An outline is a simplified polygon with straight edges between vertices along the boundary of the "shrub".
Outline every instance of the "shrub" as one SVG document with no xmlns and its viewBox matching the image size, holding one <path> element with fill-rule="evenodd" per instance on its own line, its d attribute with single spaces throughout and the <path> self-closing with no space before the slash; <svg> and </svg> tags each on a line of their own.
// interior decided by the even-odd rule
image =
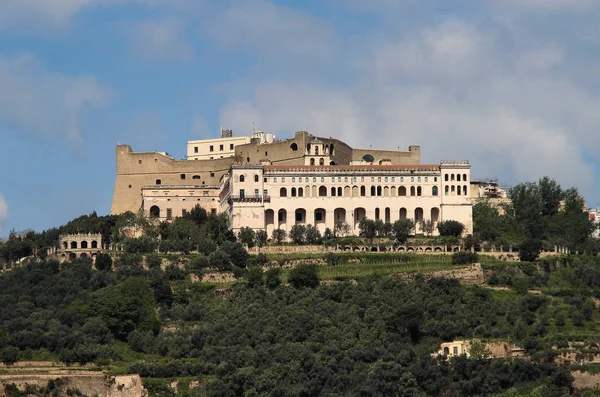
<svg viewBox="0 0 600 397">
<path fill-rule="evenodd" d="M 313 288 L 318 286 L 319 282 L 316 265 L 312 264 L 303 264 L 296 267 L 290 271 L 288 278 L 289 283 L 296 288 L 302 288 L 306 287 Z"/>
<path fill-rule="evenodd" d="M 453 254 L 451 260 L 452 264 L 468 264 L 477 263 L 479 259 L 477 253 L 465 251 L 460 251 L 462 252 L 457 252 Z"/>
<path fill-rule="evenodd" d="M 275 268 L 268 270 L 265 274 L 266 278 L 265 283 L 268 289 L 274 289 L 276 288 L 281 284 L 281 280 L 280 276 L 281 270 L 280 268 Z"/>
<path fill-rule="evenodd" d="M 287 236 L 287 234 L 285 230 L 279 229 L 274 229 L 272 233 L 272 239 L 275 243 L 280 244 L 284 241 Z"/>
<path fill-rule="evenodd" d="M 256 238 L 256 234 L 253 229 L 252 229 L 248 227 L 242 227 L 239 232 L 238 234 L 238 238 L 242 244 L 244 244 L 249 248 L 250 248 L 254 247 Z"/>
<path fill-rule="evenodd" d="M 109 254 L 103 253 L 101 253 L 97 255 L 95 265 L 96 269 L 101 270 L 99 271 L 105 270 L 109 270 L 109 272 L 112 268 L 112 262 L 113 264 L 112 258 Z"/>
<path fill-rule="evenodd" d="M 209 266 L 217 270 L 222 271 L 228 271 L 232 270 L 231 259 L 229 255 L 221 250 L 217 250 L 211 254 L 208 258 Z"/>
<path fill-rule="evenodd" d="M 300 224 L 300 225 L 293 225 L 290 231 L 290 237 L 292 241 L 296 244 L 301 245 L 305 243 L 306 237 L 306 228 L 305 226 Z"/>
<path fill-rule="evenodd" d="M 536 260 L 541 252 L 542 246 L 541 242 L 536 239 L 528 239 L 521 243 L 519 247 L 519 259 L 522 261 L 532 262 Z"/>
<path fill-rule="evenodd" d="M 447 236 L 460 237 L 465 229 L 464 225 L 460 222 L 453 220 L 449 220 L 447 221 L 443 221 L 438 223 L 438 230 L 441 236 Z"/>
</svg>

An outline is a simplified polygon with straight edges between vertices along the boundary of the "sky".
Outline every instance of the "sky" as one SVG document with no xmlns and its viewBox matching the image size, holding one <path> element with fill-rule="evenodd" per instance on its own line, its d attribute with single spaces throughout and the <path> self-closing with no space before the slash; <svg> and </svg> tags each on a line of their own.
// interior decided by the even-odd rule
<svg viewBox="0 0 600 397">
<path fill-rule="evenodd" d="M 109 214 L 115 178 L 115 145 L 130 144 L 135 151 L 166 151 L 179 160 L 184 158 L 187 140 L 218 137 L 221 125 L 239 135 L 249 134 L 254 126 L 284 139 L 300 129 L 316 135 L 341 139 L 352 146 L 407 150 L 409 145 L 421 145 L 422 163 L 436 164 L 441 160 L 471 160 L 473 178 L 498 178 L 502 184 L 511 185 L 548 175 L 565 187 L 577 187 L 591 208 L 599 204 L 600 130 L 600 0 L 63 0 L 0 0 L 0 236 L 6 236 L 9 230 L 48 229 L 95 210 L 99 215 Z"/>
</svg>

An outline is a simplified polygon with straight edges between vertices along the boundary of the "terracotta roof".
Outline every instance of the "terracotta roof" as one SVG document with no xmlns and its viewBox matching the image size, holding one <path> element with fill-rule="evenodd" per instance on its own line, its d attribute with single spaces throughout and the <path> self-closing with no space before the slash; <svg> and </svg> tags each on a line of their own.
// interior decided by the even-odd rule
<svg viewBox="0 0 600 397">
<path fill-rule="evenodd" d="M 410 170 L 433 171 L 440 170 L 440 165 L 325 165 L 321 166 L 301 165 L 268 165 L 263 168 L 268 171 L 301 170 L 312 170 L 319 171 L 317 170 L 330 171 L 342 171 L 346 170 L 351 171 L 403 171 Z"/>
</svg>

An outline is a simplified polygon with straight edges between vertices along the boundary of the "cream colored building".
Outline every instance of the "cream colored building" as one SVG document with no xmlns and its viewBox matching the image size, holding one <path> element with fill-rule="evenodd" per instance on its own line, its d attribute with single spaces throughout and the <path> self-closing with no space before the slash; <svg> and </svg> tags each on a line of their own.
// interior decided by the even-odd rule
<svg viewBox="0 0 600 397">
<path fill-rule="evenodd" d="M 243 227 L 266 230 L 269 237 L 274 229 L 283 229 L 288 233 L 295 224 L 314 225 L 322 232 L 327 228 L 333 229 L 337 223 L 347 223 L 356 236 L 359 231 L 359 222 L 365 217 L 391 223 L 401 219 L 412 219 L 417 224 L 416 232 L 421 233 L 419 222 L 430 220 L 436 225 L 439 221 L 456 220 L 465 224 L 465 233 L 472 233 L 472 202 L 470 198 L 470 164 L 466 161 L 444 161 L 437 165 L 339 165 L 317 166 L 286 166 L 235 164 L 222 180 L 220 191 L 221 211 L 229 214 L 231 227 L 236 231 Z"/>
<path fill-rule="evenodd" d="M 258 131 L 249 136 L 234 137 L 231 130 L 225 130 L 221 129 L 221 138 L 188 141 L 187 148 L 187 160 L 209 160 L 233 157 L 236 155 L 236 147 L 249 144 L 253 142 L 259 144 L 273 143 L 275 136 L 270 133 L 266 133 L 262 131 Z"/>
</svg>

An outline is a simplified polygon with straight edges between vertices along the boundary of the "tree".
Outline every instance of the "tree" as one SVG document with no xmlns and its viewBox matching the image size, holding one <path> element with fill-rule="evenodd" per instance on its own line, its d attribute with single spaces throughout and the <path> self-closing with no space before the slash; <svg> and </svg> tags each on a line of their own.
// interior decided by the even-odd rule
<svg viewBox="0 0 600 397">
<path fill-rule="evenodd" d="M 219 249 L 211 254 L 210 254 L 208 258 L 209 266 L 217 270 L 222 271 L 229 271 L 232 269 L 231 260 L 230 256 L 226 253 Z"/>
<path fill-rule="evenodd" d="M 113 264 L 112 258 L 109 254 L 103 253 L 99 253 L 96 257 L 95 265 L 96 269 L 101 270 L 99 271 L 105 270 L 109 270 L 109 272 L 112 268 L 112 262 Z"/>
<path fill-rule="evenodd" d="M 394 238 L 398 243 L 402 244 L 406 243 L 414 227 L 414 222 L 409 219 L 402 219 L 395 221 L 392 225 L 392 234 Z"/>
<path fill-rule="evenodd" d="M 248 227 L 242 227 L 239 232 L 238 234 L 238 238 L 242 244 L 245 244 L 248 248 L 252 248 L 255 244 L 256 234 L 253 229 L 252 229 Z"/>
<path fill-rule="evenodd" d="M 266 279 L 265 283 L 268 289 L 274 289 L 276 288 L 281 284 L 281 280 L 280 276 L 281 270 L 280 268 L 275 268 L 268 270 L 265 274 Z"/>
<path fill-rule="evenodd" d="M 185 215 L 185 217 L 195 222 L 196 224 L 201 225 L 205 222 L 207 218 L 207 214 L 206 210 L 199 205 L 196 205 L 190 212 Z"/>
<path fill-rule="evenodd" d="M 421 229 L 425 235 L 430 236 L 432 235 L 434 230 L 435 230 L 435 225 L 433 221 L 434 220 L 428 219 L 430 220 L 421 220 L 419 224 Z"/>
<path fill-rule="evenodd" d="M 473 213 L 474 233 L 480 236 L 483 241 L 492 241 L 500 236 L 502 219 L 497 208 L 491 206 L 489 200 L 481 199 L 473 207 Z"/>
<path fill-rule="evenodd" d="M 268 238 L 266 230 L 260 229 L 256 232 L 256 245 L 259 247 L 263 247 L 267 242 L 267 238 Z"/>
<path fill-rule="evenodd" d="M 278 228 L 279 229 L 274 229 L 272 232 L 272 240 L 274 240 L 277 244 L 281 244 L 285 239 L 287 236 L 287 234 L 285 230 Z"/>
<path fill-rule="evenodd" d="M 464 225 L 462 223 L 455 220 L 449 220 L 447 221 L 443 221 L 438 223 L 438 230 L 441 236 L 445 236 L 460 237 L 465 229 Z"/>
<path fill-rule="evenodd" d="M 349 224 L 345 222 L 337 221 L 336 222 L 334 226 L 334 236 L 339 237 L 344 237 L 350 234 L 351 230 L 351 228 Z"/>
<path fill-rule="evenodd" d="M 6 365 L 9 366 L 13 364 L 19 360 L 20 358 L 20 352 L 19 348 L 13 346 L 9 346 L 0 350 L 0 361 Z"/>
<path fill-rule="evenodd" d="M 369 240 L 372 240 L 376 235 L 377 231 L 377 227 L 376 222 L 365 217 L 365 218 L 361 219 L 359 223 L 359 225 L 360 235 L 364 237 Z"/>
<path fill-rule="evenodd" d="M 263 282 L 263 271 L 261 267 L 257 266 L 253 266 L 248 269 L 248 285 L 252 287 L 259 286 L 261 286 Z"/>
<path fill-rule="evenodd" d="M 239 243 L 234 243 L 227 241 L 220 246 L 219 251 L 225 252 L 229 257 L 231 262 L 235 265 L 241 268 L 246 268 L 249 255 L 243 245 Z"/>
<path fill-rule="evenodd" d="M 302 288 L 306 287 L 311 288 L 318 286 L 319 282 L 316 265 L 312 264 L 301 264 L 292 269 L 289 274 L 288 279 L 289 283 L 296 288 Z"/>
<path fill-rule="evenodd" d="M 309 244 L 319 244 L 321 241 L 321 234 L 319 230 L 314 226 L 310 224 L 306 226 L 305 233 L 306 242 Z"/>
<path fill-rule="evenodd" d="M 476 339 L 471 342 L 471 344 L 469 352 L 471 358 L 477 360 L 481 360 L 486 359 L 491 356 L 491 352 L 486 347 L 484 343 L 477 339 Z"/>
<path fill-rule="evenodd" d="M 303 224 L 298 224 L 293 226 L 292 227 L 290 231 L 290 237 L 292 241 L 296 244 L 301 245 L 305 243 L 306 239 L 306 228 Z"/>
<path fill-rule="evenodd" d="M 521 261 L 531 262 L 535 261 L 538 257 L 541 251 L 542 247 L 541 241 L 536 239 L 528 239 L 524 241 L 519 245 L 519 257 Z"/>
</svg>

